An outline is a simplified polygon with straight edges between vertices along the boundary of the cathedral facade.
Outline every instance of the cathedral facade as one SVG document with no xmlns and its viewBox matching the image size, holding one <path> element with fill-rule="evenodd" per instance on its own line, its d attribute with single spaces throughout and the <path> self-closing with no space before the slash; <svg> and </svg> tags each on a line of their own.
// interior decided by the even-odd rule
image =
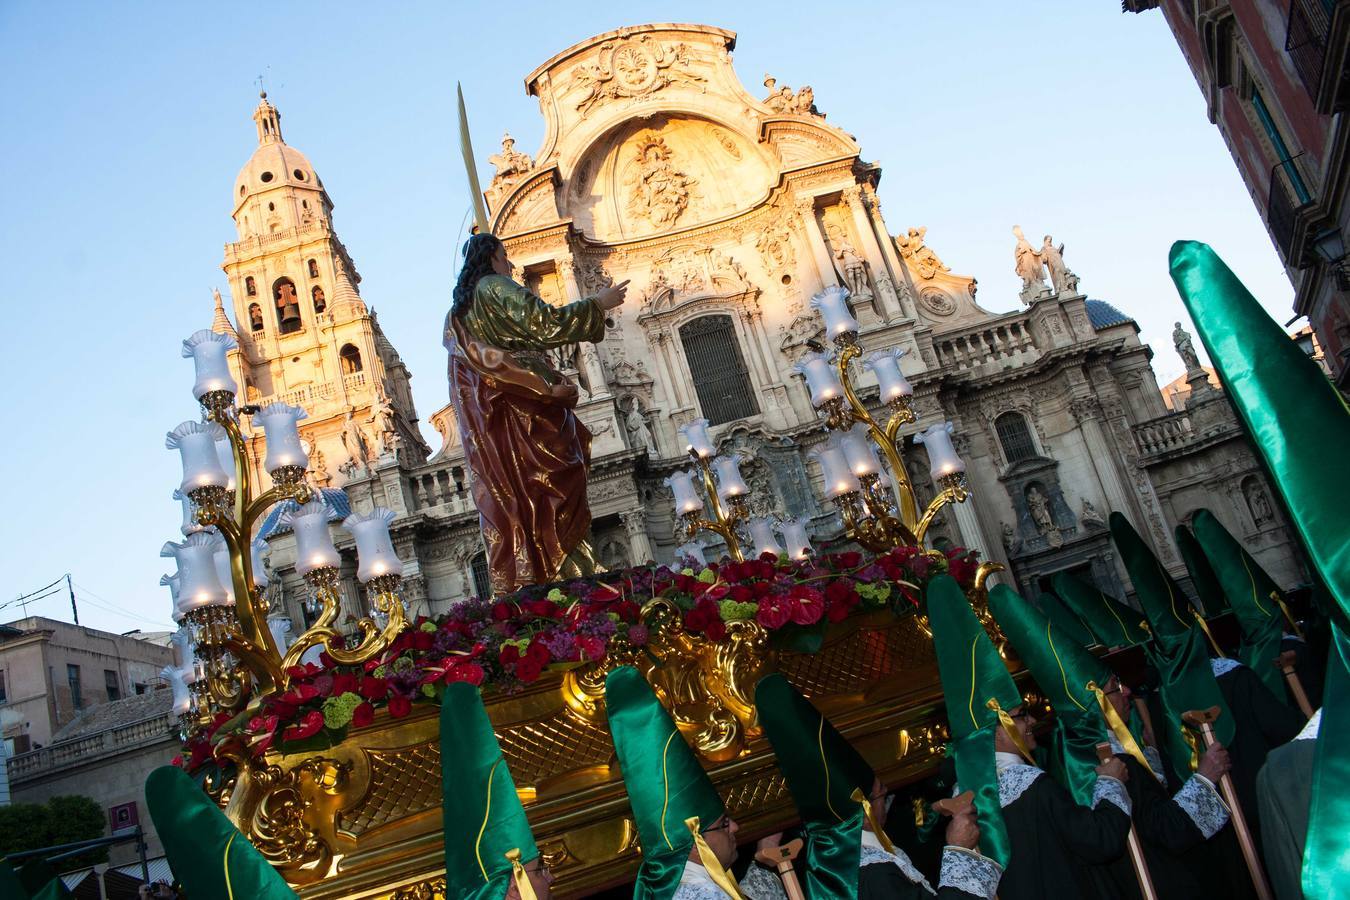
<svg viewBox="0 0 1350 900">
<path fill-rule="evenodd" d="M 879 166 L 865 161 L 856 138 L 829 120 L 810 87 L 789 88 L 766 76 L 764 95 L 747 91 L 731 66 L 736 35 L 713 26 L 658 24 L 609 31 L 559 52 L 525 78 L 546 122 L 543 146 L 531 157 L 505 138 L 486 195 L 494 232 L 505 241 L 519 280 L 548 302 L 569 303 L 616 281 L 631 280 L 627 303 L 612 315 L 604 341 L 557 350 L 555 363 L 581 388 L 577 414 L 594 435 L 589 496 L 597 554 L 609 567 L 672 559 L 680 537 L 666 477 L 689 464 L 677 427 L 705 417 L 722 451 L 739 451 L 758 512 L 807 519 L 817 547 L 838 542 L 842 528 L 808 453 L 827 433 L 794 366 L 814 343 L 828 343 L 809 298 L 830 284 L 847 286 L 865 349 L 901 348 L 918 418 L 907 434 L 950 420 L 972 486 L 971 501 L 950 507 L 930 533 L 1008 565 L 1007 578 L 1033 597 L 1055 572 L 1073 570 L 1120 597 L 1131 590 L 1104 523 L 1112 509 L 1129 517 L 1174 575 L 1187 581 L 1171 530 L 1208 506 L 1286 588 L 1304 581 L 1284 522 L 1227 401 L 1195 365 L 1184 409 L 1166 407 L 1135 322 L 1110 304 L 1085 296 L 1055 241 L 1010 237 L 1022 290 L 979 302 L 975 278 L 954 273 L 927 242 L 926 229 L 882 217 Z M 255 113 L 260 145 L 234 185 L 239 241 L 225 248 L 235 325 L 219 306 L 215 328 L 238 333 L 235 363 L 249 402 L 287 400 L 310 411 L 302 426 L 316 478 L 338 515 L 379 504 L 397 512 L 393 541 L 406 566 L 404 595 L 414 613 L 433 613 L 487 588 L 486 564 L 454 412 L 446 405 L 429 417 L 442 445 L 433 452 L 420 438 L 406 369 L 359 294 L 355 265 L 333 229 L 330 199 L 305 157 L 282 142 L 279 113 L 264 99 Z M 263 526 L 272 548 L 274 615 L 304 621 L 306 588 L 293 571 L 294 541 L 274 515 Z M 924 449 L 905 438 L 904 457 L 923 504 L 935 494 Z M 364 614 L 349 541 L 338 540 L 348 559 L 344 601 L 354 615 Z M 869 373 L 860 378 L 863 399 L 881 406 Z"/>
</svg>

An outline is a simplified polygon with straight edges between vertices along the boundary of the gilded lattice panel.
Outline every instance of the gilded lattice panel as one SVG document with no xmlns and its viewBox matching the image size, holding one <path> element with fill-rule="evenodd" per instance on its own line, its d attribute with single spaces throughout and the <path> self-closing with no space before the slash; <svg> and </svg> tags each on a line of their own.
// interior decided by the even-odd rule
<svg viewBox="0 0 1350 900">
<path fill-rule="evenodd" d="M 594 726 L 565 710 L 560 710 L 548 716 L 499 730 L 496 736 L 518 786 L 532 785 L 574 769 L 608 762 L 614 751 L 608 732 Z"/>
<path fill-rule="evenodd" d="M 724 799 L 728 814 L 734 818 L 750 810 L 757 809 L 770 802 L 782 799 L 787 793 L 786 783 L 781 774 L 774 772 L 736 786 L 727 793 Z"/>
<path fill-rule="evenodd" d="M 440 807 L 442 794 L 439 748 L 433 741 L 408 747 L 385 750 L 365 749 L 370 771 L 369 788 L 356 806 L 343 814 L 344 828 L 359 836 L 369 830 L 419 812 Z"/>
<path fill-rule="evenodd" d="M 930 641 L 913 621 L 903 621 L 896 627 L 881 629 L 861 629 L 813 654 L 785 654 L 780 660 L 780 667 L 791 682 L 807 696 L 823 696 L 864 692 L 877 681 L 902 670 L 912 669 L 932 661 L 933 653 Z"/>
</svg>

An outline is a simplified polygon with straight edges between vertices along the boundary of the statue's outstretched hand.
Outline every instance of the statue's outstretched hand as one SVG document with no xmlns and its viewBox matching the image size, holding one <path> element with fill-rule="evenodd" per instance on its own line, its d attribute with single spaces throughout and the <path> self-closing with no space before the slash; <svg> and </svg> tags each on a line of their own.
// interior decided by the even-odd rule
<svg viewBox="0 0 1350 900">
<path fill-rule="evenodd" d="M 595 300 L 602 310 L 609 311 L 621 305 L 624 301 L 629 280 L 624 281 L 603 289 L 596 295 Z"/>
</svg>

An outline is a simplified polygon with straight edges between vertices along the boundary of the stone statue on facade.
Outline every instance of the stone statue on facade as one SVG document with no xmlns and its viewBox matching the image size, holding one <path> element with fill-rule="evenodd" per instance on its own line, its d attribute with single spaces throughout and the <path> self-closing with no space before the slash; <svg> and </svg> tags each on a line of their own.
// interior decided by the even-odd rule
<svg viewBox="0 0 1350 900">
<path fill-rule="evenodd" d="M 1075 292 L 1077 288 L 1078 278 L 1066 265 L 1063 258 L 1064 244 L 1055 245 L 1051 236 L 1046 234 L 1040 253 L 1041 258 L 1049 274 L 1052 287 L 1056 294 Z"/>
<path fill-rule="evenodd" d="M 1102 516 L 1096 509 L 1093 503 L 1087 499 L 1082 498 L 1079 517 L 1084 526 L 1101 527 L 1106 527 L 1106 523 Z"/>
<path fill-rule="evenodd" d="M 932 249 L 925 244 L 926 226 L 909 228 L 906 235 L 895 236 L 894 240 L 897 250 L 921 279 L 931 279 L 940 272 L 949 271 L 949 267 L 944 264 Z"/>
<path fill-rule="evenodd" d="M 1034 484 L 1027 489 L 1026 500 L 1031 517 L 1039 532 L 1046 537 L 1050 547 L 1058 547 L 1062 545 L 1062 538 L 1054 519 L 1050 500 L 1038 486 Z"/>
<path fill-rule="evenodd" d="M 310 461 L 311 477 L 314 483 L 320 487 L 326 487 L 332 484 L 332 476 L 327 467 L 322 451 L 316 448 L 311 455 Z"/>
<path fill-rule="evenodd" d="M 1010 553 L 1014 552 L 1017 542 L 1014 529 L 1012 525 L 1006 522 L 1001 522 L 1001 542 L 1006 552 Z"/>
<path fill-rule="evenodd" d="M 652 455 L 655 451 L 654 439 L 637 396 L 631 396 L 625 418 L 625 428 L 629 437 L 629 445 L 633 450 L 642 449 Z"/>
<path fill-rule="evenodd" d="M 375 426 L 379 442 L 380 455 L 391 452 L 396 448 L 398 441 L 398 434 L 394 409 L 383 386 L 377 384 L 376 397 L 372 404 L 371 415 L 367 423 Z"/>
<path fill-rule="evenodd" d="M 778 85 L 774 77 L 766 74 L 763 84 L 769 93 L 762 102 L 775 112 L 799 115 L 823 116 L 814 104 L 814 91 L 808 84 L 795 92 L 787 85 Z"/>
<path fill-rule="evenodd" d="M 496 170 L 492 181 L 507 180 L 527 173 L 533 168 L 533 162 L 530 156 L 514 149 L 514 139 L 508 132 L 503 135 L 500 153 L 489 156 L 488 161 L 495 166 Z"/>
<path fill-rule="evenodd" d="M 627 183 L 630 190 L 628 209 L 630 213 L 648 219 L 654 226 L 665 227 L 673 225 L 689 205 L 691 186 L 696 182 L 674 166 L 671 160 L 671 151 L 660 137 L 652 136 L 638 144 L 637 166 L 628 176 Z"/>
<path fill-rule="evenodd" d="M 1192 336 L 1185 330 L 1180 322 L 1176 322 L 1172 336 L 1176 351 L 1185 365 L 1188 372 L 1201 369 L 1201 365 L 1192 341 Z"/>
<path fill-rule="evenodd" d="M 871 292 L 869 288 L 865 262 L 858 254 L 848 240 L 841 234 L 836 237 L 836 247 L 834 255 L 839 264 L 845 286 L 854 297 L 870 296 Z"/>
<path fill-rule="evenodd" d="M 370 456 L 369 445 L 360 427 L 353 418 L 352 412 L 349 408 L 344 414 L 343 430 L 341 434 L 341 439 L 353 472 L 357 469 L 366 467 Z"/>
<path fill-rule="evenodd" d="M 1035 298 L 1049 289 L 1046 281 L 1042 256 L 1027 240 L 1020 226 L 1014 225 L 1012 230 L 1017 240 L 1014 252 L 1016 273 L 1022 280 L 1021 299 L 1029 305 Z"/>
</svg>

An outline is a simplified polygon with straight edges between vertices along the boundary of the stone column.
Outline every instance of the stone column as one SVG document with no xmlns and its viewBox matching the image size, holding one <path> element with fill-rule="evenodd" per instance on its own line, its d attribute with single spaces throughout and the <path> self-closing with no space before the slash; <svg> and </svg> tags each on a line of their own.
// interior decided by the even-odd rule
<svg viewBox="0 0 1350 900">
<path fill-rule="evenodd" d="M 839 282 L 829 249 L 825 241 L 815 214 L 815 197 L 801 197 L 795 202 L 797 210 L 820 275 L 822 287 L 827 287 L 838 284 Z"/>
<path fill-rule="evenodd" d="M 588 342 L 580 342 L 579 347 L 582 365 L 589 386 L 592 400 L 608 396 L 610 391 L 604 376 L 603 368 L 595 344 Z M 568 252 L 555 258 L 555 264 L 563 283 L 566 296 L 570 303 L 583 298 L 576 280 L 573 255 Z"/>
<path fill-rule="evenodd" d="M 868 265 L 871 269 L 876 286 L 881 315 L 888 323 L 897 317 L 904 317 L 904 313 L 889 277 L 887 266 L 875 234 L 864 203 L 862 188 L 856 184 L 843 190 L 842 197 L 852 213 L 855 229 L 862 244 L 861 250 Z"/>
<path fill-rule="evenodd" d="M 645 511 L 640 508 L 618 513 L 629 539 L 631 559 L 634 565 L 642 565 L 647 562 L 655 559 L 647 532 L 646 518 Z"/>
<path fill-rule="evenodd" d="M 989 550 L 990 544 L 985 538 L 974 504 L 978 502 L 978 495 L 972 493 L 966 502 L 950 504 L 962 545 L 969 549 L 978 551 L 980 560 L 999 560 L 1004 554 L 992 554 Z M 988 583 L 992 585 L 997 582 L 1002 573 L 995 573 L 989 577 Z"/>
<path fill-rule="evenodd" d="M 1133 509 L 1129 503 L 1128 492 L 1120 477 L 1115 464 L 1118 454 L 1112 451 L 1102 427 L 1102 410 L 1095 398 L 1083 398 L 1070 401 L 1070 411 L 1080 426 L 1088 453 L 1089 461 L 1105 494 L 1108 511 L 1117 510 L 1127 513 Z"/>
<path fill-rule="evenodd" d="M 873 233 L 881 235 L 877 240 L 884 258 L 894 276 L 899 305 L 902 315 L 907 318 L 918 319 L 912 289 L 906 281 L 906 269 L 902 264 L 895 246 L 887 230 L 881 210 L 881 202 L 870 185 L 862 185 L 863 204 L 871 210 L 868 218 L 874 229 Z"/>
</svg>

